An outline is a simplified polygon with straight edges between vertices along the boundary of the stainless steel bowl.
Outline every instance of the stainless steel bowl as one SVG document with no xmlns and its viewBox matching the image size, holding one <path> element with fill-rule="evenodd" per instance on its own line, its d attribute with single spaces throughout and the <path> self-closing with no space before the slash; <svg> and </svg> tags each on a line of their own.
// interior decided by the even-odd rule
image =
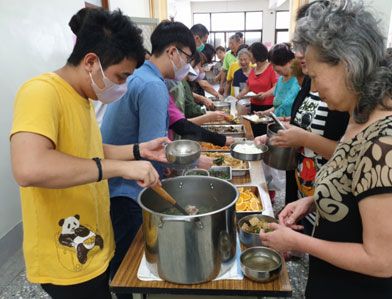
<svg viewBox="0 0 392 299">
<path fill-rule="evenodd" d="M 255 145 L 254 143 L 253 141 L 245 141 L 243 142 L 233 143 L 230 147 L 231 154 L 234 158 L 245 161 L 258 161 L 263 159 L 265 154 L 268 152 L 268 146 L 263 144 L 259 145 Z M 234 150 L 235 147 L 240 144 L 245 144 L 254 145 L 259 149 L 261 150 L 261 153 L 253 154 L 241 153 Z"/>
<path fill-rule="evenodd" d="M 275 279 L 279 276 L 282 266 L 282 258 L 280 254 L 276 251 L 270 248 L 266 247 L 252 247 L 242 252 L 240 257 L 241 269 L 245 276 L 252 280 L 259 282 L 266 282 Z"/>
<path fill-rule="evenodd" d="M 241 243 L 248 247 L 259 246 L 263 245 L 259 236 L 259 233 L 253 233 L 245 232 L 242 228 L 243 223 L 248 223 L 251 218 L 256 217 L 259 219 L 269 223 L 278 223 L 278 221 L 274 218 L 266 215 L 256 214 L 253 214 L 242 217 L 238 222 L 238 224 L 239 238 Z"/>
<path fill-rule="evenodd" d="M 230 113 L 230 106 L 231 106 L 230 102 L 218 101 L 214 101 L 215 110 L 222 111 L 227 112 L 225 113 Z"/>
<path fill-rule="evenodd" d="M 182 139 L 184 140 L 177 140 L 170 143 L 166 146 L 166 157 L 169 163 L 184 165 L 191 164 L 196 161 L 200 157 L 201 151 L 201 147 L 199 143 L 195 141 Z"/>
</svg>

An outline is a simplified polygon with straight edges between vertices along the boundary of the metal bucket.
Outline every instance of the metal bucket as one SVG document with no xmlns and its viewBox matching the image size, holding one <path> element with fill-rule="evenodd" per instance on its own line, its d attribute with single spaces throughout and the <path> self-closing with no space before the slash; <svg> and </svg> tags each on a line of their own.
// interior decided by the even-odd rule
<svg viewBox="0 0 392 299">
<path fill-rule="evenodd" d="M 297 155 L 298 147 L 292 147 L 288 148 L 280 147 L 275 146 L 270 143 L 269 139 L 277 133 L 280 128 L 276 123 L 272 123 L 267 126 L 267 135 L 268 139 L 267 143 L 269 150 L 265 155 L 264 159 L 264 163 L 276 169 L 283 170 L 290 170 L 294 169 L 297 165 Z"/>
<path fill-rule="evenodd" d="M 238 196 L 238 191 L 231 183 L 217 178 L 200 176 L 182 176 L 161 181 L 164 189 L 176 199 L 181 206 L 193 205 L 200 209 L 200 213 L 194 216 L 174 215 L 169 215 L 162 213 L 173 207 L 162 199 L 150 188 L 142 190 L 138 198 L 139 204 L 143 210 L 143 230 L 145 242 L 145 252 L 148 267 L 152 273 L 167 281 L 182 284 L 195 284 L 209 281 L 226 272 L 235 260 L 236 244 L 235 209 L 234 205 Z"/>
</svg>

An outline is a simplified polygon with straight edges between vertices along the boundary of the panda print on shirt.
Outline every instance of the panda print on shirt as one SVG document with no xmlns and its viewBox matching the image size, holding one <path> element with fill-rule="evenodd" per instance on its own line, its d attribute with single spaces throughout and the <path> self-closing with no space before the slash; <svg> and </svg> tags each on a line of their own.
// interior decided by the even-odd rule
<svg viewBox="0 0 392 299">
<path fill-rule="evenodd" d="M 61 226 L 61 232 L 58 238 L 58 240 L 61 245 L 74 248 L 77 259 L 80 264 L 86 264 L 88 257 L 88 252 L 96 246 L 98 246 L 101 251 L 104 246 L 104 242 L 101 236 L 92 231 L 86 227 L 80 224 L 80 215 L 75 215 L 66 218 L 59 221 L 59 225 Z"/>
</svg>

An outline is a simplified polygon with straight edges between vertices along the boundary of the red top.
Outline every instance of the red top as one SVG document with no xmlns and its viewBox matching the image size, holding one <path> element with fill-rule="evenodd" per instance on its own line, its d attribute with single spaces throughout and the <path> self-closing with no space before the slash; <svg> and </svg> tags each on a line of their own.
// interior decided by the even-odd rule
<svg viewBox="0 0 392 299">
<path fill-rule="evenodd" d="M 254 68 L 251 70 L 247 80 L 247 84 L 250 90 L 256 94 L 260 92 L 265 92 L 269 90 L 276 84 L 277 80 L 277 75 L 273 69 L 271 64 L 261 73 L 256 76 Z M 272 96 L 259 101 L 257 98 L 252 98 L 251 101 L 252 104 L 261 106 L 268 105 L 273 105 L 274 96 Z"/>
</svg>

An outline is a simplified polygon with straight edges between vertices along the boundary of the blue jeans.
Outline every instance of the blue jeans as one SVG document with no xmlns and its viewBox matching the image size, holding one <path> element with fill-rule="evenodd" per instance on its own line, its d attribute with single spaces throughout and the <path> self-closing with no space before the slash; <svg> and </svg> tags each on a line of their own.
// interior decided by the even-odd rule
<svg viewBox="0 0 392 299">
<path fill-rule="evenodd" d="M 116 247 L 114 256 L 110 264 L 110 277 L 113 278 L 127 252 L 132 242 L 142 223 L 142 211 L 136 201 L 128 197 L 114 197 L 110 199 L 111 203 L 110 210 L 111 217 L 114 233 Z M 131 294 L 126 295 L 124 294 L 116 294 L 118 299 L 132 298 Z"/>
</svg>

